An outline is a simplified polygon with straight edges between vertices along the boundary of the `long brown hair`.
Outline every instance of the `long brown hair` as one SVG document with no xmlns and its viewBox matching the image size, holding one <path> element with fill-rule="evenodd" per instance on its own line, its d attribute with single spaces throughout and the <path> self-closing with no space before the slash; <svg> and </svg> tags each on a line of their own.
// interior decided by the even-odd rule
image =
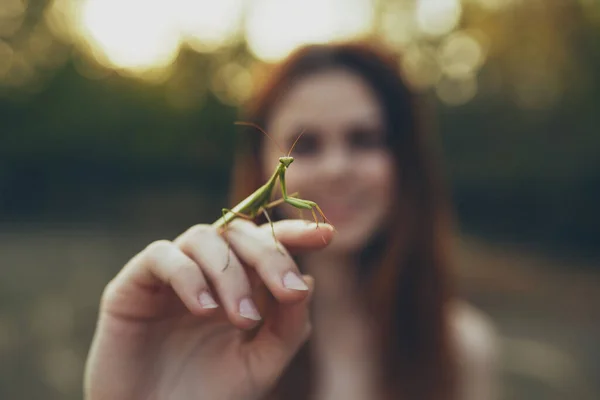
<svg viewBox="0 0 600 400">
<path fill-rule="evenodd" d="M 450 226 L 448 201 L 435 163 L 439 158 L 432 141 L 427 137 L 417 110 L 416 99 L 398 71 L 398 57 L 365 42 L 306 46 L 294 52 L 283 62 L 273 68 L 245 110 L 244 120 L 266 127 L 275 104 L 300 78 L 326 70 L 343 68 L 359 75 L 375 90 L 387 121 L 387 142 L 396 162 L 397 173 L 401 183 L 389 229 L 377 233 L 363 251 L 363 276 L 365 296 L 376 318 L 382 357 L 381 362 L 385 385 L 384 391 L 391 398 L 431 400 L 452 399 L 455 391 L 455 370 L 447 308 L 449 298 L 448 281 Z M 262 184 L 260 150 L 264 139 L 260 134 L 245 132 L 240 135 L 233 177 L 232 200 L 239 201 Z M 307 399 L 314 383 L 308 342 L 300 351 L 280 380 L 274 392 L 279 399 Z"/>
</svg>

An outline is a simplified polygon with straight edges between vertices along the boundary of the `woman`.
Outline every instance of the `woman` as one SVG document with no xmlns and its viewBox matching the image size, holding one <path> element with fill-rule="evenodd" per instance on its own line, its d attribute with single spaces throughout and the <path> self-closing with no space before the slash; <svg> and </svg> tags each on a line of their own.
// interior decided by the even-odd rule
<svg viewBox="0 0 600 400">
<path fill-rule="evenodd" d="M 298 191 L 301 198 L 317 201 L 334 227 L 294 220 L 298 210 L 283 205 L 274 212 L 276 238 L 287 251 L 279 252 L 269 226 L 236 219 L 225 233 L 232 252 L 227 256 L 228 243 L 209 225 L 196 225 L 173 241 L 156 241 L 134 257 L 108 285 L 103 296 L 98 325 L 86 369 L 86 399 L 266 399 L 490 399 L 493 394 L 492 332 L 484 317 L 452 297 L 448 283 L 450 224 L 447 202 L 437 175 L 430 140 L 420 126 L 413 95 L 397 73 L 394 58 L 361 43 L 311 46 L 298 50 L 269 75 L 269 79 L 249 105 L 247 119 L 265 128 L 273 140 L 259 133 L 243 134 L 234 179 L 234 199 L 239 200 L 265 182 L 282 154 L 275 142 L 288 149 L 302 131 L 293 153 L 295 160 L 285 175 L 289 193 Z"/>
</svg>

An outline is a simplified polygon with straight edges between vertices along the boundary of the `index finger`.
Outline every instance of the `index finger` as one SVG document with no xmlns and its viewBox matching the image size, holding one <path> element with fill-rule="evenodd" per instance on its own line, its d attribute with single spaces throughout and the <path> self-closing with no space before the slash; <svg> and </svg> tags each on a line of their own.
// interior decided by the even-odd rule
<svg viewBox="0 0 600 400">
<path fill-rule="evenodd" d="M 316 223 L 298 219 L 293 220 L 283 220 L 272 223 L 277 240 L 282 243 L 291 254 L 304 251 L 317 250 L 325 247 L 330 243 L 334 236 L 335 232 L 334 227 L 326 223 L 319 223 L 318 228 Z M 271 227 L 269 222 L 260 226 L 260 228 L 271 233 Z"/>
</svg>

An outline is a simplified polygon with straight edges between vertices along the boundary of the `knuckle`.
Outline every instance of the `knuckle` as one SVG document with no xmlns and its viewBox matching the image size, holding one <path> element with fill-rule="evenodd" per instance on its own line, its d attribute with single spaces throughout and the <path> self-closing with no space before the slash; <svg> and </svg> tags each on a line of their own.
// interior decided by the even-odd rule
<svg viewBox="0 0 600 400">
<path fill-rule="evenodd" d="M 148 246 L 144 262 L 153 269 L 158 269 L 162 270 L 161 274 L 165 276 L 166 280 L 170 282 L 176 279 L 189 279 L 189 273 L 194 270 L 195 264 L 192 260 L 188 258 L 177 248 L 173 242 L 166 240 L 159 240 L 152 243 Z"/>
<path fill-rule="evenodd" d="M 245 232 L 251 231 L 256 225 L 255 223 L 249 220 L 239 218 L 232 221 L 228 224 L 229 228 L 227 229 L 231 230 Z"/>
<path fill-rule="evenodd" d="M 169 252 L 172 251 L 173 246 L 171 242 L 167 240 L 158 240 L 149 244 L 145 249 L 140 255 L 141 261 L 146 264 L 153 265 L 161 258 Z"/>
<path fill-rule="evenodd" d="M 185 249 L 188 250 L 196 245 L 196 244 L 205 240 L 211 236 L 216 235 L 216 229 L 209 225 L 199 224 L 191 227 L 187 231 L 182 237 L 180 242 L 180 246 Z"/>
<path fill-rule="evenodd" d="M 214 233 L 216 229 L 209 225 L 203 224 L 198 224 L 189 228 L 187 233 L 189 236 L 196 237 L 205 237 L 206 235 Z"/>
<path fill-rule="evenodd" d="M 149 244 L 146 248 L 146 253 L 155 254 L 163 254 L 170 250 L 172 246 L 171 242 L 167 240 L 158 240 Z"/>
</svg>

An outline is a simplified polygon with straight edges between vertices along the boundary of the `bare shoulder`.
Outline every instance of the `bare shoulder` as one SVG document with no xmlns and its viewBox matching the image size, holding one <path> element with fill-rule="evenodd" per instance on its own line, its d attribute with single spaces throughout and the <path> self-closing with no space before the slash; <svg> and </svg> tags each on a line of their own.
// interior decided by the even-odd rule
<svg viewBox="0 0 600 400">
<path fill-rule="evenodd" d="M 499 342 L 496 330 L 492 321 L 488 316 L 468 303 L 456 300 L 451 304 L 450 313 L 450 319 L 454 335 L 459 368 L 461 400 L 470 400 L 474 399 L 483 400 L 494 399 L 498 397 L 498 358 Z"/>
</svg>

